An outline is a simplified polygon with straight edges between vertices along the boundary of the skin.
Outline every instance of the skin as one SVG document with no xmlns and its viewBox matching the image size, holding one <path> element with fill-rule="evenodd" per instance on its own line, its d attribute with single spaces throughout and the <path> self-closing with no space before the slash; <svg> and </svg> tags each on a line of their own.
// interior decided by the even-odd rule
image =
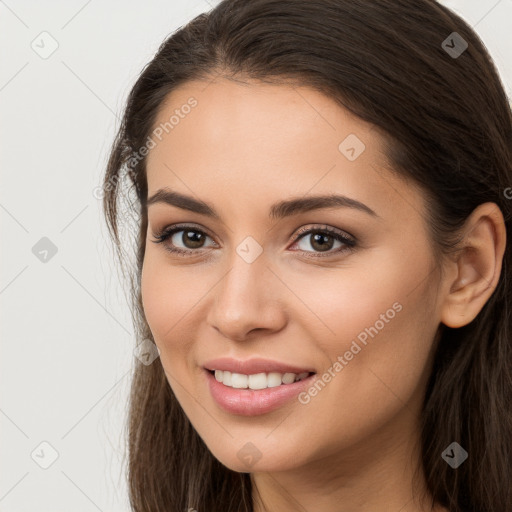
<svg viewBox="0 0 512 512">
<path fill-rule="evenodd" d="M 148 206 L 148 229 L 141 285 L 144 309 L 170 385 L 186 414 L 214 456 L 233 471 L 249 472 L 260 497 L 254 495 L 255 511 L 417 512 L 431 509 L 419 497 L 424 485 L 421 472 L 418 486 L 413 485 L 412 474 L 420 458 L 418 422 L 425 386 L 430 373 L 435 336 L 441 323 L 455 328 L 467 324 L 476 316 L 497 286 L 505 244 L 505 229 L 502 214 L 493 202 L 478 206 L 465 225 L 467 249 L 441 263 L 433 255 L 425 221 L 426 212 L 423 191 L 386 170 L 382 135 L 322 94 L 307 87 L 234 82 L 223 79 L 188 82 L 168 95 L 154 126 L 164 122 L 193 95 L 198 105 L 151 149 L 147 161 L 148 197 L 164 187 L 209 203 L 220 213 L 220 221 L 161 202 Z M 294 399 L 273 412 L 248 418 L 222 411 L 210 395 L 201 366 L 206 360 L 222 356 L 244 359 L 258 356 L 314 368 L 320 376 L 351 347 L 352 341 L 397 302 L 403 307 L 307 405 Z M 280 200 L 335 192 L 360 201 L 376 212 L 376 217 L 346 206 L 314 210 L 278 220 L 268 219 L 270 205 Z M 187 256 L 173 255 L 164 249 L 173 242 L 153 243 L 158 231 L 177 223 L 191 223 L 208 234 L 201 248 Z M 321 228 L 326 225 L 357 238 L 353 251 L 335 252 L 343 243 L 334 241 L 328 257 L 317 248 L 310 233 L 295 243 L 295 235 L 300 227 Z M 250 235 L 264 250 L 254 262 L 248 263 L 235 252 L 238 245 Z M 337 147 L 350 134 L 356 134 L 367 148 L 352 162 Z M 236 454 L 250 441 L 262 456 L 251 468 Z M 181 231 L 172 238 L 174 245 L 185 249 Z"/>
</svg>

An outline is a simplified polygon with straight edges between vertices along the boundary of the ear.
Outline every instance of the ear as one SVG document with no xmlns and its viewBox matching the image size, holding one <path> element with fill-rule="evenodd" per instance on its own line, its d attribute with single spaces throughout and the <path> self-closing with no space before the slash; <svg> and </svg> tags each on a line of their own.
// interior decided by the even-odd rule
<svg viewBox="0 0 512 512">
<path fill-rule="evenodd" d="M 449 271 L 451 281 L 446 284 L 449 290 L 442 305 L 441 320 L 446 326 L 454 328 L 461 327 L 469 323 L 477 316 L 496 288 L 501 273 L 502 261 L 506 245 L 506 230 L 503 216 L 501 211 L 495 203 L 489 202 L 479 205 L 469 216 L 463 228 L 464 238 L 461 242 L 461 248 L 456 257 L 451 263 L 453 267 L 453 273 Z"/>
</svg>

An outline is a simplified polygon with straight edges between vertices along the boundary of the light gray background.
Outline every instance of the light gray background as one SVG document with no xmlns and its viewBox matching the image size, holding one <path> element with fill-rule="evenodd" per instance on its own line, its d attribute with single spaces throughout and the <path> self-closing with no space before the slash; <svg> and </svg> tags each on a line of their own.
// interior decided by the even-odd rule
<svg viewBox="0 0 512 512">
<path fill-rule="evenodd" d="M 0 68 L 1 185 L 0 194 L 1 244 L 0 292 L 2 340 L 0 366 L 0 421 L 1 435 L 0 512 L 129 511 L 125 480 L 123 428 L 134 346 L 128 306 L 117 276 L 112 251 L 101 213 L 101 202 L 93 194 L 100 184 L 107 156 L 129 88 L 166 36 L 201 12 L 211 9 L 218 1 L 154 0 L 150 2 L 81 0 L 48 2 L 0 0 L 0 35 L 3 59 Z M 512 89 L 512 0 L 448 0 L 444 2 L 474 26 L 495 60 L 510 97 Z M 33 247 L 45 236 L 57 247 L 57 253 L 43 263 L 33 253 Z M 49 51 L 55 39 L 59 48 L 48 58 L 42 58 L 31 45 L 40 52 Z M 40 443 L 48 442 L 59 455 L 49 468 L 40 467 L 52 461 L 52 449 Z"/>
</svg>

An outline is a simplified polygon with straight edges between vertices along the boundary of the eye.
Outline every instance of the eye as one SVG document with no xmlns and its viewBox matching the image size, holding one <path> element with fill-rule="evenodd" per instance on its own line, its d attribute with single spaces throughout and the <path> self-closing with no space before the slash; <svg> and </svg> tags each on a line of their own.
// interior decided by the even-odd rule
<svg viewBox="0 0 512 512">
<path fill-rule="evenodd" d="M 355 239 L 339 230 L 325 226 L 313 228 L 304 228 L 299 231 L 292 245 L 298 245 L 300 250 L 307 253 L 313 253 L 313 257 L 322 257 L 353 250 L 356 245 Z M 152 243 L 162 243 L 167 251 L 174 254 L 187 255 L 191 255 L 199 249 L 210 247 L 217 247 L 217 245 L 208 234 L 192 225 L 175 225 L 164 229 L 154 235 L 156 239 Z M 210 239 L 213 243 L 209 246 L 205 245 L 206 239 Z M 338 246 L 332 251 L 337 242 Z M 314 249 L 309 251 L 308 246 Z M 170 243 L 165 243 L 168 239 Z"/>
<path fill-rule="evenodd" d="M 171 253 L 182 254 L 191 254 L 199 249 L 205 248 L 204 243 L 206 238 L 212 239 L 211 237 L 201 230 L 191 225 L 182 225 L 180 226 L 172 226 L 163 230 L 158 233 L 154 234 L 156 240 L 153 240 L 154 243 L 163 243 L 168 240 L 172 243 L 168 244 L 164 244 L 165 249 Z M 212 246 L 217 246 L 214 242 Z M 182 246 L 179 245 L 181 242 Z"/>
<path fill-rule="evenodd" d="M 354 238 L 349 236 L 338 230 L 327 226 L 315 228 L 305 228 L 299 231 L 294 243 L 298 245 L 300 250 L 305 252 L 324 253 L 327 256 L 334 254 L 351 250 L 356 246 L 356 242 Z M 324 254 L 315 254 L 314 257 L 324 256 Z M 340 245 L 334 250 L 332 250 L 336 243 Z M 312 251 L 307 249 L 308 246 L 312 248 Z"/>
</svg>

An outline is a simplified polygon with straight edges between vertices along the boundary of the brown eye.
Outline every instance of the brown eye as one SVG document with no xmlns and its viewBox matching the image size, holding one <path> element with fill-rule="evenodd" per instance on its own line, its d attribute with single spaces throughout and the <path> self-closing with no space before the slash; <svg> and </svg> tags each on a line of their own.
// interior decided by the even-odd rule
<svg viewBox="0 0 512 512">
<path fill-rule="evenodd" d="M 322 252 L 330 250 L 333 246 L 335 241 L 334 237 L 326 234 L 319 233 L 315 233 L 310 235 L 310 241 L 311 245 L 314 249 Z"/>
<path fill-rule="evenodd" d="M 181 237 L 181 242 L 188 248 L 194 249 L 202 247 L 204 243 L 205 235 L 201 233 L 196 231 L 182 230 L 183 234 Z M 182 231 L 178 231 L 178 233 Z M 180 239 L 180 237 L 177 238 Z"/>
<path fill-rule="evenodd" d="M 325 256 L 342 252 L 353 249 L 356 244 L 355 240 L 346 235 L 343 232 L 327 227 L 320 229 L 320 228 L 304 230 L 300 232 L 294 243 L 301 250 L 308 253 L 325 253 Z"/>
<path fill-rule="evenodd" d="M 207 238 L 211 239 L 212 238 L 202 231 L 192 226 L 176 226 L 165 229 L 159 233 L 154 235 L 156 239 L 152 241 L 155 243 L 162 243 L 165 249 L 171 253 L 190 254 L 199 249 L 205 248 L 210 246 L 205 246 L 205 242 Z M 215 242 L 211 245 L 215 246 Z"/>
</svg>

